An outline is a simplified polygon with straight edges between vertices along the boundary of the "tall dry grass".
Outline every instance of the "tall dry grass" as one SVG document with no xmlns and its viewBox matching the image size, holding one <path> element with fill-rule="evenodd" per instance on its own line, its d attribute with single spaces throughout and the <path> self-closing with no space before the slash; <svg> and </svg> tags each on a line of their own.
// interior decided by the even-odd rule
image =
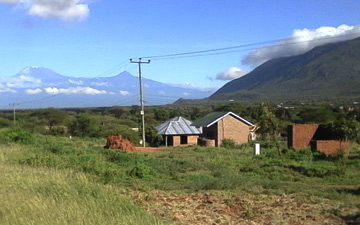
<svg viewBox="0 0 360 225">
<path fill-rule="evenodd" d="M 96 183 L 91 181 L 90 178 L 83 173 L 68 169 L 57 170 L 53 168 L 43 168 L 32 167 L 25 165 L 13 164 L 6 161 L 14 154 L 18 154 L 25 146 L 6 146 L 0 145 L 0 224 L 23 225 L 32 224 L 36 225 L 47 224 L 126 224 L 164 224 L 148 214 L 140 208 L 121 196 L 119 188 L 113 186 Z"/>
</svg>

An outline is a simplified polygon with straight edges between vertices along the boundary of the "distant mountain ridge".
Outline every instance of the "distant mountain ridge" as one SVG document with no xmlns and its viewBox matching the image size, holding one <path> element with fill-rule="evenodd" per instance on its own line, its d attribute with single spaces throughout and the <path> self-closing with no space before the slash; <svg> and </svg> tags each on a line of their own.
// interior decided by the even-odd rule
<svg viewBox="0 0 360 225">
<path fill-rule="evenodd" d="M 0 78 L 0 108 L 9 108 L 9 104 L 16 103 L 20 103 L 19 108 L 63 107 L 94 107 L 99 106 L 128 105 L 139 105 L 139 82 L 138 78 L 125 71 L 115 76 L 109 77 L 97 77 L 93 78 L 77 77 L 73 77 L 62 75 L 47 68 L 32 66 L 25 68 L 15 75 L 7 78 Z M 213 92 L 187 88 L 177 87 L 149 79 L 143 78 L 144 101 L 146 105 L 158 105 L 169 104 L 182 97 L 191 98 L 202 98 L 207 97 Z"/>
<path fill-rule="evenodd" d="M 360 98 L 360 38 L 351 40 L 319 46 L 303 54 L 294 56 L 274 59 L 268 61 L 258 67 L 251 72 L 244 76 L 231 81 L 227 83 L 212 95 L 209 99 L 262 100 L 276 100 L 311 99 L 316 100 L 346 98 Z"/>
</svg>

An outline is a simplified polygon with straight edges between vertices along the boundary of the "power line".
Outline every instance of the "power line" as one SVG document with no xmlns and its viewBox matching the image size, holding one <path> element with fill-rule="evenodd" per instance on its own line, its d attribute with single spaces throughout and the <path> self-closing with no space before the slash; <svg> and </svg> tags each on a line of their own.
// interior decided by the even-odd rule
<svg viewBox="0 0 360 225">
<path fill-rule="evenodd" d="M 351 34 L 331 37 L 326 37 L 320 38 L 313 40 L 295 41 L 295 37 L 293 37 L 268 41 L 253 43 L 241 45 L 219 48 L 203 50 L 178 53 L 165 54 L 161 55 L 156 55 L 140 57 L 144 59 L 159 60 L 170 59 L 175 59 L 193 57 L 197 57 L 213 55 L 233 53 L 235 52 L 246 51 L 252 50 L 260 48 L 271 48 L 281 46 L 291 45 L 301 43 L 311 42 L 315 42 L 330 39 L 339 39 L 340 37 L 359 36 L 356 32 Z M 280 42 L 286 42 L 284 43 L 269 46 L 257 47 L 251 47 L 254 46 L 264 45 L 267 44 L 277 43 Z"/>
</svg>

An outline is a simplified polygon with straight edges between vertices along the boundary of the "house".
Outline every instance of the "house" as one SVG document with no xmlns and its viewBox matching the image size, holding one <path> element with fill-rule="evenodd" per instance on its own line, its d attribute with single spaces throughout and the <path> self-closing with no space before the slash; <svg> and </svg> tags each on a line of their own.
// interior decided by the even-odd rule
<svg viewBox="0 0 360 225">
<path fill-rule="evenodd" d="M 197 140 L 200 134 L 202 134 L 202 127 L 198 128 L 194 126 L 191 126 L 192 122 L 180 116 L 179 117 L 175 117 L 156 127 L 158 134 L 162 135 L 166 146 L 178 146 L 195 145 L 197 144 Z"/>
<path fill-rule="evenodd" d="M 309 147 L 314 151 L 318 151 L 327 154 L 325 155 L 330 155 L 348 153 L 350 150 L 350 143 L 347 141 L 337 140 L 331 132 L 326 126 L 318 124 L 298 124 L 294 125 L 288 125 L 288 147 L 291 148 L 297 149 L 297 150 Z"/>
<path fill-rule="evenodd" d="M 223 139 L 232 139 L 235 143 L 239 144 L 246 143 L 254 138 L 254 125 L 250 122 L 232 112 L 212 112 L 201 118 L 193 122 L 193 126 L 199 127 L 203 127 L 203 133 L 200 137 L 199 144 L 209 146 L 214 146 L 216 147 L 221 145 Z"/>
</svg>

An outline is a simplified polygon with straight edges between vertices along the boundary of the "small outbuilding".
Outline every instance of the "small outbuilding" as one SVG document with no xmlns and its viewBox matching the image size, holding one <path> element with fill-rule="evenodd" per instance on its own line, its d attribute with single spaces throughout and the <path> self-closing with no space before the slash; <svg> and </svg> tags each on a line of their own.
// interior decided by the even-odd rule
<svg viewBox="0 0 360 225">
<path fill-rule="evenodd" d="M 214 146 L 216 147 L 221 145 L 223 139 L 232 139 L 235 143 L 239 144 L 246 143 L 254 138 L 255 127 L 252 123 L 232 112 L 212 112 L 201 118 L 193 122 L 193 126 L 199 127 L 203 127 L 203 133 L 200 137 L 199 144 L 209 146 Z"/>
<path fill-rule="evenodd" d="M 202 128 L 200 127 L 196 127 L 192 125 L 191 126 L 192 122 L 180 116 L 179 117 L 175 117 L 161 124 L 156 127 L 158 134 L 162 135 L 164 140 L 164 144 L 167 146 L 179 146 L 196 145 L 197 143 L 198 138 L 202 133 Z"/>
<path fill-rule="evenodd" d="M 350 145 L 349 141 L 339 140 L 335 138 L 330 129 L 323 125 L 317 124 L 296 124 L 294 125 L 288 125 L 288 147 L 293 148 L 297 150 L 309 147 L 314 151 L 318 151 L 323 153 L 327 155 L 348 154 L 350 150 Z"/>
</svg>

